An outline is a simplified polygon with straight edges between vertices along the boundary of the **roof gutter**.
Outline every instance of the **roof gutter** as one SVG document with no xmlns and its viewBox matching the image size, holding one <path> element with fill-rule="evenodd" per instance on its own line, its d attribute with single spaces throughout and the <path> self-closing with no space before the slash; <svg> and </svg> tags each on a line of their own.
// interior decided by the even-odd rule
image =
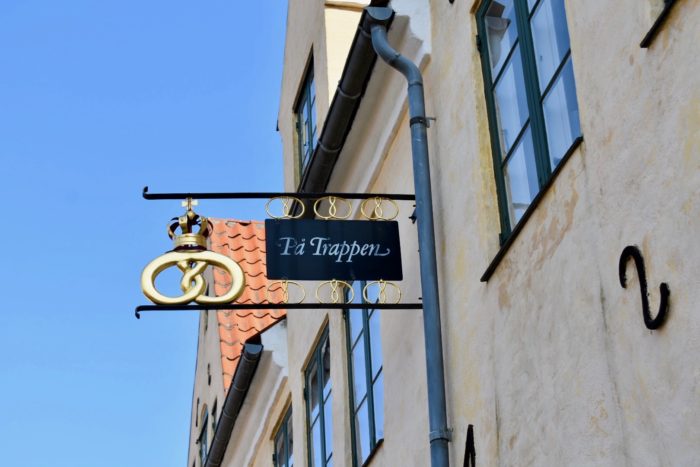
<svg viewBox="0 0 700 467">
<path fill-rule="evenodd" d="M 263 349 L 262 344 L 249 342 L 245 344 L 228 393 L 223 406 L 220 418 L 217 424 L 212 444 L 204 467 L 217 467 L 221 466 L 234 426 L 262 355 Z"/>
<path fill-rule="evenodd" d="M 301 193 L 315 193 L 324 192 L 328 185 L 331 175 L 352 125 L 373 70 L 377 57 L 372 44 L 369 18 L 366 11 L 363 11 L 356 34 L 354 38 L 336 91 L 332 101 L 318 142 L 313 155 L 300 183 L 297 191 Z M 369 6 L 384 7 L 389 4 L 389 0 L 372 0 Z"/>
</svg>

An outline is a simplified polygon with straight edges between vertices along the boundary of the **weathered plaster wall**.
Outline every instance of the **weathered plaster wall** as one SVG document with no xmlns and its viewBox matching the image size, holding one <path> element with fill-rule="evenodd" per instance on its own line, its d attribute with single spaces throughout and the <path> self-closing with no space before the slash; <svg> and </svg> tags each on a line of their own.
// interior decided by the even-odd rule
<svg viewBox="0 0 700 467">
<path fill-rule="evenodd" d="M 700 65 L 687 57 L 699 39 L 697 1 L 679 4 L 650 50 L 637 46 L 649 27 L 646 5 L 631 1 L 612 3 L 568 2 L 567 7 L 584 143 L 572 157 L 487 284 L 477 281 L 498 249 L 498 221 L 479 57 L 474 47 L 475 23 L 466 3 L 433 2 L 433 54 L 425 77 L 437 121 L 429 135 L 437 149 L 433 151 L 436 211 L 444 213 L 439 222 L 441 278 L 451 422 L 455 430 L 452 459 L 461 463 L 467 424 L 474 424 L 478 457 L 504 465 L 692 465 L 700 456 L 700 372 L 697 360 L 699 323 L 693 304 L 697 299 L 698 252 L 692 232 L 699 228 L 696 202 L 700 181 L 698 168 L 700 103 L 697 93 Z M 616 262 L 627 244 L 639 244 L 646 258 L 653 310 L 658 307 L 658 283 L 665 280 L 672 287 L 672 313 L 665 329 L 651 333 L 643 325 L 636 274 L 630 265 L 628 290 L 619 287 Z"/>
<path fill-rule="evenodd" d="M 499 248 L 499 221 L 480 61 L 475 45 L 474 2 L 409 2 L 395 1 L 398 13 L 422 11 L 416 18 L 397 17 L 389 37 L 397 49 L 421 65 L 425 75 L 428 114 L 436 118 L 429 131 L 438 249 L 449 424 L 454 429 L 451 456 L 454 465 L 462 465 L 467 426 L 474 424 L 479 465 L 694 465 L 700 457 L 700 336 L 696 302 L 700 301 L 700 255 L 694 234 L 700 226 L 700 130 L 700 62 L 691 58 L 700 38 L 700 1 L 679 2 L 651 49 L 643 50 L 638 45 L 650 25 L 650 2 L 566 2 L 584 142 L 572 156 L 487 283 L 478 281 Z M 404 78 L 378 63 L 328 189 L 343 191 L 412 192 L 412 182 Z M 420 311 L 381 312 L 385 366 L 385 441 L 371 465 L 427 465 L 428 439 L 424 349 Z M 295 446 L 306 448 L 302 369 L 325 320 L 329 322 L 332 346 L 333 426 L 336 465 L 350 465 L 347 369 L 342 318 L 338 312 L 301 311 L 289 315 L 290 389 L 295 412 Z M 671 289 L 671 313 L 665 328 L 650 333 L 643 325 L 636 273 L 630 265 L 628 290 L 620 288 L 616 266 L 623 247 L 638 244 L 646 259 L 652 310 L 658 307 L 658 283 L 668 282 Z M 403 212 L 400 218 L 405 276 L 402 286 L 410 301 L 419 295 L 415 231 Z"/>
<path fill-rule="evenodd" d="M 342 73 L 349 50 L 357 28 L 362 9 L 368 2 L 340 2 L 325 1 L 325 40 L 327 63 L 327 73 L 328 97 L 332 100 Z"/>
</svg>

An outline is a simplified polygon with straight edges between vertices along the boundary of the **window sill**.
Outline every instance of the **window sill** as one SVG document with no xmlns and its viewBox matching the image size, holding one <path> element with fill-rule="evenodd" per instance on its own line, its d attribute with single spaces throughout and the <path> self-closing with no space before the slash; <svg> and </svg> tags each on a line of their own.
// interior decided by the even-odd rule
<svg viewBox="0 0 700 467">
<path fill-rule="evenodd" d="M 379 449 L 383 444 L 384 439 L 383 438 L 378 440 L 374 448 L 370 453 L 368 457 L 362 465 L 361 467 L 368 467 L 371 463 L 376 454 Z"/>
<path fill-rule="evenodd" d="M 574 141 L 566 153 L 557 167 L 555 168 L 546 184 L 542 188 L 511 232 L 509 236 L 490 263 L 480 279 L 481 282 L 487 282 L 493 274 L 500 263 L 518 236 L 518 235 L 550 188 L 572 155 L 583 141 L 583 137 L 579 136 Z"/>
</svg>

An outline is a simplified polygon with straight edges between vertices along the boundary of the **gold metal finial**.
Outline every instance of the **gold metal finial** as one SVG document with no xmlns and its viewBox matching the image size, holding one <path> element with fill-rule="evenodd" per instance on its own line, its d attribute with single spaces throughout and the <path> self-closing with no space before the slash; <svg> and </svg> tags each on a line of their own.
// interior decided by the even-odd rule
<svg viewBox="0 0 700 467">
<path fill-rule="evenodd" d="M 187 212 L 193 212 L 192 207 L 198 205 L 198 201 L 190 197 L 189 197 L 185 199 L 187 200 L 181 202 L 182 207 L 186 207 Z"/>
</svg>

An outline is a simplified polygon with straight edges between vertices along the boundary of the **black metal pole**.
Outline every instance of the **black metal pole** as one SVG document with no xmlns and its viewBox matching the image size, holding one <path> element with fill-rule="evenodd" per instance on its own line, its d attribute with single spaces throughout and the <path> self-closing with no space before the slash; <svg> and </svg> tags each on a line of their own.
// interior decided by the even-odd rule
<svg viewBox="0 0 700 467">
<path fill-rule="evenodd" d="M 387 25 L 395 13 L 389 8 L 367 7 L 366 10 L 372 21 L 371 32 L 373 46 L 378 55 L 388 64 L 402 73 L 408 81 L 408 100 L 412 146 L 413 168 L 415 192 L 422 294 L 428 394 L 430 453 L 432 467 L 449 467 L 449 442 L 450 434 L 447 424 L 444 368 L 441 329 L 434 228 L 425 107 L 422 76 L 418 67 L 391 47 L 387 38 Z"/>
</svg>

